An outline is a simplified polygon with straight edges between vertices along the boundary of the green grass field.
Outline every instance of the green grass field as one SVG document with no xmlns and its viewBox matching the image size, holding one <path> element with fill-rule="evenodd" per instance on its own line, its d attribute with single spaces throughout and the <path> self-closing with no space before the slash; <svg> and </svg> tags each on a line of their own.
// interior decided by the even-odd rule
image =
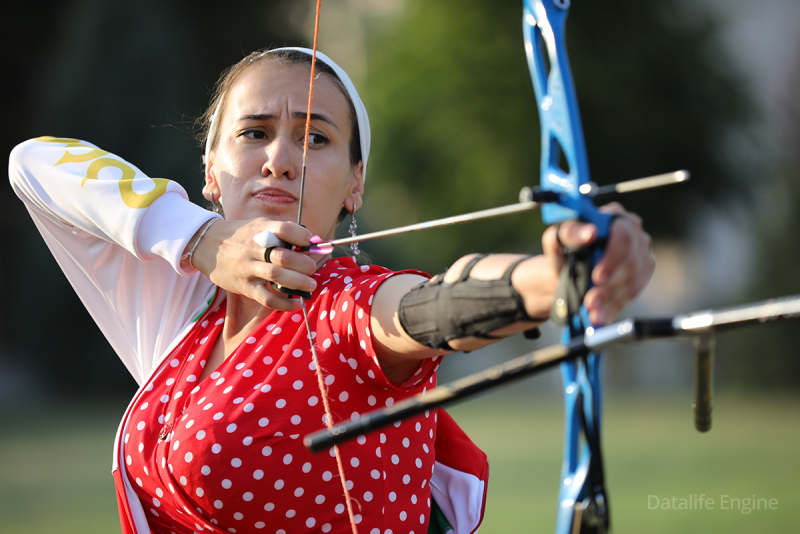
<svg viewBox="0 0 800 534">
<path fill-rule="evenodd" d="M 800 437 L 800 398 L 716 398 L 714 428 L 706 435 L 694 431 L 689 396 L 649 397 L 641 395 L 611 398 L 607 403 L 603 445 L 614 533 L 704 533 L 709 532 L 744 533 L 797 532 L 796 511 L 800 502 L 798 444 Z M 490 397 L 456 407 L 450 412 L 490 457 L 489 495 L 483 532 L 554 532 L 562 446 L 562 404 L 550 401 Z M 648 509 L 648 496 L 687 498 L 701 494 L 716 500 L 715 510 Z M 720 497 L 749 498 L 777 499 L 777 510 L 754 510 L 747 515 L 736 509 L 720 509 Z"/>
<path fill-rule="evenodd" d="M 797 454 L 800 437 L 800 399 L 724 396 L 716 399 L 714 429 L 703 436 L 693 430 L 688 396 L 630 396 L 613 397 L 607 402 L 604 445 L 613 530 L 616 534 L 693 532 L 760 533 L 797 531 L 796 511 L 800 500 L 800 461 Z M 110 465 L 112 442 L 119 413 L 63 407 L 52 411 L 0 417 L 0 533 L 119 533 L 119 529 Z M 449 410 L 490 457 L 491 473 L 488 504 L 482 533 L 553 533 L 562 441 L 562 407 L 559 400 L 509 394 L 488 396 Z M 648 509 L 648 496 L 685 498 L 701 494 L 716 501 L 715 510 L 674 510 Z M 777 500 L 777 510 L 754 510 L 748 514 L 736 509 L 719 509 L 722 494 L 738 499 L 753 497 Z"/>
</svg>

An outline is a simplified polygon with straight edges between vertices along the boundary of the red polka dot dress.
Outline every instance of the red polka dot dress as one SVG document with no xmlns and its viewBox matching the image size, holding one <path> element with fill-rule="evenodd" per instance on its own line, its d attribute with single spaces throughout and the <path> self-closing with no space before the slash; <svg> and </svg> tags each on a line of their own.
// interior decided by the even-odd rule
<svg viewBox="0 0 800 534">
<path fill-rule="evenodd" d="M 205 381 L 197 380 L 225 321 L 225 302 L 199 321 L 150 381 L 131 409 L 122 446 L 127 475 L 141 502 L 153 533 L 229 532 L 234 533 L 345 533 L 351 531 L 333 452 L 312 455 L 303 448 L 302 437 L 324 427 L 324 412 L 302 313 L 272 312 Z M 316 274 L 319 286 L 308 303 L 312 338 L 316 344 L 335 422 L 351 418 L 435 387 L 438 359 L 425 360 L 412 378 L 404 384 L 389 383 L 379 367 L 371 342 L 369 328 L 370 306 L 380 282 L 395 274 L 378 266 L 357 266 L 351 258 L 330 259 Z M 348 486 L 360 533 L 426 533 L 430 507 L 430 479 L 434 465 L 437 414 L 429 412 L 340 446 Z"/>
</svg>

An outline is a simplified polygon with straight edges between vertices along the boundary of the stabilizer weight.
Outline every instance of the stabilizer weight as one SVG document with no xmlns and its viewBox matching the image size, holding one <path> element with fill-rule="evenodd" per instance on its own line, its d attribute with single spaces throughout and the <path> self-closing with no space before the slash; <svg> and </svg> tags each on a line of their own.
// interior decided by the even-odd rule
<svg viewBox="0 0 800 534">
<path fill-rule="evenodd" d="M 712 417 L 714 351 L 715 339 L 712 334 L 695 337 L 694 341 L 695 351 L 695 376 L 694 389 L 695 401 L 693 408 L 695 415 L 695 427 L 700 432 L 706 432 L 711 429 Z"/>
</svg>

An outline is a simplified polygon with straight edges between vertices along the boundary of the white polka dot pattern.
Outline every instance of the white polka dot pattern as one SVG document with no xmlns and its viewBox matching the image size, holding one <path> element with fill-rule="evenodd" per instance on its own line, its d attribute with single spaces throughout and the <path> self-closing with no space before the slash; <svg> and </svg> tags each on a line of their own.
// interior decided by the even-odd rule
<svg viewBox="0 0 800 534">
<path fill-rule="evenodd" d="M 225 304 L 214 310 L 188 334 L 130 412 L 124 451 L 129 479 L 144 504 L 151 530 L 184 534 L 204 531 L 309 533 L 351 532 L 334 457 L 328 454 L 312 455 L 304 449 L 301 437 L 323 427 L 323 412 L 302 315 L 273 311 L 205 381 L 197 381 L 224 324 Z M 321 283 L 309 302 L 312 337 L 317 345 L 335 421 L 360 415 L 418 393 L 435 382 L 437 362 L 427 359 L 409 381 L 398 385 L 387 381 L 377 362 L 368 331 L 372 297 L 382 281 L 393 273 L 376 266 L 357 267 L 350 258 L 329 261 L 315 276 Z M 359 531 L 410 532 L 408 517 L 429 517 L 427 480 L 434 463 L 435 418 L 419 416 L 376 434 L 366 435 L 340 447 L 349 489 L 362 506 L 356 509 Z"/>
</svg>

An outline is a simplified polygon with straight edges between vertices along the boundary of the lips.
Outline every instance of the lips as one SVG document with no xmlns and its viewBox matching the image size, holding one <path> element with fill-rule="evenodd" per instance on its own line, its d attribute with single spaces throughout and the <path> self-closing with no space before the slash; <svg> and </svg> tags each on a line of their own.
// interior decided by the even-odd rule
<svg viewBox="0 0 800 534">
<path fill-rule="evenodd" d="M 266 188 L 256 192 L 254 196 L 263 202 L 278 204 L 290 204 L 296 202 L 297 200 L 295 196 L 287 191 L 277 188 Z"/>
</svg>

